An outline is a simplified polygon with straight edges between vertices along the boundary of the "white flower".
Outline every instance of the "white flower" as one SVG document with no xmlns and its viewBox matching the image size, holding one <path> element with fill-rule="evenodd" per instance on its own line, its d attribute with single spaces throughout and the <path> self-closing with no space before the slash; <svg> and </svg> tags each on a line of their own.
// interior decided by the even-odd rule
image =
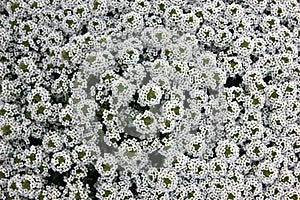
<svg viewBox="0 0 300 200">
<path fill-rule="evenodd" d="M 194 157 L 202 157 L 206 149 L 206 146 L 204 138 L 200 134 L 194 135 L 190 134 L 185 137 L 187 143 L 186 145 L 187 153 L 193 156 Z"/>
<path fill-rule="evenodd" d="M 272 162 L 264 161 L 259 163 L 255 172 L 256 176 L 261 179 L 262 183 L 267 184 L 272 184 L 278 176 L 279 171 L 278 170 L 274 165 Z"/>
<path fill-rule="evenodd" d="M 181 19 L 181 24 L 180 22 L 181 27 L 184 32 L 188 32 L 195 33 L 195 32 L 199 26 L 199 22 L 200 22 L 199 18 L 192 13 L 187 13 L 189 14 L 183 14 L 182 18 Z"/>
<path fill-rule="evenodd" d="M 133 123 L 136 127 L 137 131 L 138 131 L 144 135 L 145 134 L 151 134 L 155 133 L 155 132 L 157 128 L 157 121 L 156 117 L 153 113 L 149 111 L 146 111 L 142 114 L 138 114 L 133 122 Z"/>
<path fill-rule="evenodd" d="M 98 159 L 96 164 L 95 167 L 98 172 L 104 176 L 103 178 L 110 178 L 108 179 L 114 178 L 115 174 L 116 171 L 118 166 L 117 165 L 117 161 L 115 157 L 113 155 L 105 153 L 102 157 Z"/>
<path fill-rule="evenodd" d="M 183 13 L 182 9 L 178 6 L 171 6 L 167 7 L 164 13 L 164 19 L 166 20 L 166 24 L 167 26 L 171 26 L 177 23 L 181 18 L 183 14 Z"/>
<path fill-rule="evenodd" d="M 51 160 L 51 168 L 55 171 L 59 172 L 60 173 L 68 171 L 71 167 L 72 163 L 71 157 L 69 152 L 65 150 L 58 152 L 54 154 Z"/>
<path fill-rule="evenodd" d="M 231 141 L 226 140 L 219 142 L 217 147 L 216 148 L 216 153 L 218 157 L 225 160 L 229 163 L 233 163 L 237 158 L 238 160 L 239 154 L 239 149 L 237 145 L 233 142 Z"/>
<path fill-rule="evenodd" d="M 200 27 L 199 30 L 196 35 L 198 37 L 199 41 L 204 43 L 206 44 L 210 44 L 210 43 L 215 37 L 215 30 L 211 27 L 207 25 L 204 25 Z"/>
<path fill-rule="evenodd" d="M 182 118 L 184 113 L 184 109 L 183 104 L 182 102 L 177 100 L 172 100 L 174 101 L 167 101 L 163 106 L 163 110 L 164 116 L 169 116 L 170 118 L 178 120 Z"/>
<path fill-rule="evenodd" d="M 251 54 L 254 48 L 254 44 L 252 38 L 248 37 L 242 37 L 238 38 L 234 43 L 235 49 L 235 51 L 243 56 Z"/>
<path fill-rule="evenodd" d="M 92 161 L 93 158 L 91 150 L 89 147 L 90 146 L 84 145 L 79 145 L 81 146 L 76 146 L 72 152 L 71 153 L 72 157 L 74 162 L 82 164 L 86 164 Z"/>
<path fill-rule="evenodd" d="M 234 21 L 236 21 L 241 18 L 243 17 L 244 13 L 244 9 L 241 5 L 233 3 L 234 4 L 230 4 L 226 9 L 225 14 L 226 15 Z"/>
<path fill-rule="evenodd" d="M 245 190 L 244 188 L 245 195 L 254 196 L 255 196 L 261 193 L 263 189 L 261 181 L 257 179 L 257 178 L 253 176 L 249 176 L 245 181 Z"/>
<path fill-rule="evenodd" d="M 135 31 L 143 30 L 142 29 L 144 24 L 142 15 L 141 15 L 138 13 L 133 11 L 129 13 L 124 15 L 122 20 L 122 24 L 127 28 L 130 30 Z"/>
<path fill-rule="evenodd" d="M 264 158 L 267 148 L 267 147 L 258 140 L 256 141 L 252 141 L 250 144 L 246 145 L 246 153 L 251 159 L 256 160 L 262 160 Z"/>
<path fill-rule="evenodd" d="M 172 191 L 177 188 L 178 180 L 179 179 L 175 171 L 171 170 L 167 168 L 160 170 L 158 175 L 157 182 L 158 185 L 157 186 L 160 190 L 165 191 Z"/>
<path fill-rule="evenodd" d="M 147 106 L 145 105 L 151 106 L 159 104 L 163 94 L 161 89 L 157 84 L 153 83 L 148 83 L 147 85 L 143 85 L 141 89 L 139 91 L 139 96 L 138 103 L 139 103 L 143 106 Z"/>
<path fill-rule="evenodd" d="M 222 177 L 226 175 L 228 166 L 227 162 L 223 159 L 219 158 L 214 158 L 208 163 L 208 167 L 209 173 L 212 177 Z"/>
</svg>

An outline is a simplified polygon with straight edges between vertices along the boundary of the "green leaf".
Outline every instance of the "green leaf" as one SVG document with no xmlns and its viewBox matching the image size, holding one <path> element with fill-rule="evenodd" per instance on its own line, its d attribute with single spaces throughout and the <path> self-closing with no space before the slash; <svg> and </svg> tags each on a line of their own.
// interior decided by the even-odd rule
<svg viewBox="0 0 300 200">
<path fill-rule="evenodd" d="M 195 20 L 191 17 L 190 16 L 188 20 L 185 21 L 189 23 L 195 22 L 193 21 Z"/>
<path fill-rule="evenodd" d="M 128 23 L 133 24 L 134 18 L 134 16 L 133 16 L 127 19 L 127 21 Z"/>
<path fill-rule="evenodd" d="M 262 170 L 264 176 L 268 177 L 272 174 L 274 173 L 268 170 Z"/>
<path fill-rule="evenodd" d="M 235 67 L 238 63 L 233 60 L 229 61 L 229 63 L 232 68 L 236 68 Z"/>
<path fill-rule="evenodd" d="M 107 197 L 109 196 L 113 193 L 109 190 L 105 190 L 104 193 L 104 195 L 102 196 Z"/>
<path fill-rule="evenodd" d="M 289 177 L 287 176 L 283 178 L 283 182 L 289 182 Z"/>
<path fill-rule="evenodd" d="M 11 189 L 16 190 L 17 190 L 17 188 L 16 183 L 13 182 L 10 187 Z"/>
<path fill-rule="evenodd" d="M 72 118 L 68 113 L 64 118 L 63 116 L 63 120 L 66 121 L 71 121 L 72 119 Z"/>
<path fill-rule="evenodd" d="M 137 155 L 137 151 L 133 150 L 135 151 L 128 151 L 123 154 L 126 156 L 130 159 Z"/>
<path fill-rule="evenodd" d="M 283 63 L 289 63 L 289 59 L 286 57 L 282 57 L 281 60 L 285 62 Z"/>
<path fill-rule="evenodd" d="M 159 42 L 160 41 L 161 41 L 163 37 L 162 38 L 162 33 L 158 33 L 155 35 Z M 158 62 L 158 64 L 159 64 L 159 63 Z"/>
<path fill-rule="evenodd" d="M 263 90 L 265 87 L 261 84 L 257 83 L 255 84 L 258 90 Z"/>
<path fill-rule="evenodd" d="M 5 174 L 2 172 L 0 172 L 0 179 L 1 179 L 5 178 Z"/>
<path fill-rule="evenodd" d="M 188 192 L 187 198 L 190 199 L 194 197 L 194 192 Z"/>
<path fill-rule="evenodd" d="M 177 159 L 175 158 L 172 162 L 172 166 L 175 167 L 177 163 L 178 164 L 179 163 Z"/>
<path fill-rule="evenodd" d="M 31 189 L 30 182 L 31 181 L 26 180 L 22 182 L 22 188 L 25 189 L 30 190 Z"/>
<path fill-rule="evenodd" d="M 228 106 L 227 109 L 228 112 L 233 113 L 234 112 L 231 106 Z"/>
<path fill-rule="evenodd" d="M 259 130 L 259 128 L 253 128 L 255 129 L 251 129 L 252 135 L 255 135 Z"/>
<path fill-rule="evenodd" d="M 226 39 L 226 35 L 227 36 L 225 32 L 223 32 L 221 36 L 222 41 L 225 37 Z"/>
<path fill-rule="evenodd" d="M 272 36 L 270 36 L 269 39 L 273 42 L 277 41 L 276 40 L 276 38 Z"/>
<path fill-rule="evenodd" d="M 234 200 L 235 198 L 235 196 L 231 193 L 228 194 L 228 199 L 230 200 Z"/>
<path fill-rule="evenodd" d="M 237 182 L 237 180 L 238 180 L 236 176 L 234 176 L 229 179 L 231 179 L 235 182 Z"/>
<path fill-rule="evenodd" d="M 33 97 L 33 102 L 36 103 L 40 102 L 41 100 L 41 96 L 39 94 L 35 94 Z"/>
<path fill-rule="evenodd" d="M 248 48 L 250 43 L 251 42 L 243 41 L 240 46 L 244 48 Z"/>
<path fill-rule="evenodd" d="M 86 153 L 83 151 L 76 153 L 78 154 L 78 158 L 81 159 L 85 157 Z"/>
<path fill-rule="evenodd" d="M 145 125 L 147 126 L 153 123 L 153 119 L 148 116 L 149 117 L 145 117 L 141 119 L 143 120 Z"/>
<path fill-rule="evenodd" d="M 14 163 L 17 164 L 23 162 L 18 158 L 14 158 Z"/>
<path fill-rule="evenodd" d="M 199 12 L 196 12 L 196 15 L 198 18 L 203 17 L 203 13 L 201 11 L 197 11 Z"/>
<path fill-rule="evenodd" d="M 254 105 L 257 105 L 261 102 L 257 99 L 259 98 L 254 98 L 252 102 Z"/>
<path fill-rule="evenodd" d="M 225 155 L 227 158 L 234 152 L 231 151 L 229 146 L 226 146 L 225 151 Z"/>
<path fill-rule="evenodd" d="M 248 121 L 252 121 L 256 119 L 253 117 L 255 116 L 251 115 L 248 117 Z"/>
<path fill-rule="evenodd" d="M 31 31 L 31 30 L 30 26 L 26 24 L 25 26 L 24 24 L 23 31 L 24 29 L 26 33 Z"/>
<path fill-rule="evenodd" d="M 59 156 L 58 159 L 59 164 L 61 164 L 61 163 L 65 162 L 65 158 L 63 156 Z"/>
<path fill-rule="evenodd" d="M 107 120 L 112 120 L 114 116 L 115 115 L 109 114 L 107 116 Z"/>
<path fill-rule="evenodd" d="M 167 187 L 172 183 L 170 179 L 168 178 L 164 178 L 163 181 L 166 185 Z"/>
<path fill-rule="evenodd" d="M 269 21 L 268 22 L 271 28 L 274 24 L 275 26 L 275 20 L 273 19 Z"/>
<path fill-rule="evenodd" d="M 215 171 L 221 171 L 221 169 L 220 165 L 216 165 L 215 167 Z"/>
<path fill-rule="evenodd" d="M 237 8 L 233 8 L 235 9 L 231 9 L 231 13 L 234 14 L 238 13 L 237 12 Z"/>
<path fill-rule="evenodd" d="M 197 143 L 198 144 L 193 144 L 194 149 L 197 151 L 200 149 L 201 145 Z"/>
<path fill-rule="evenodd" d="M 165 5 L 162 3 L 159 4 L 159 9 L 163 11 L 165 10 Z"/>
<path fill-rule="evenodd" d="M 62 51 L 62 58 L 67 61 L 70 61 L 70 57 L 68 52 L 66 51 Z"/>
<path fill-rule="evenodd" d="M 11 5 L 11 9 L 14 13 L 16 9 L 19 8 L 19 3 L 14 3 Z"/>
<path fill-rule="evenodd" d="M 288 92 L 292 92 L 294 89 L 290 87 L 287 87 L 286 90 Z"/>
<path fill-rule="evenodd" d="M 142 6 L 140 7 L 145 7 L 145 3 L 144 2 L 139 2 L 138 5 Z"/>
<path fill-rule="evenodd" d="M 165 120 L 165 125 L 166 127 L 170 127 L 171 123 L 171 121 L 169 120 Z"/>
<path fill-rule="evenodd" d="M 36 158 L 34 154 L 30 154 L 29 158 L 31 162 L 32 163 L 35 159 L 36 161 Z"/>
<path fill-rule="evenodd" d="M 39 106 L 37 112 L 39 114 L 43 114 L 43 113 L 45 109 L 45 107 L 43 106 Z"/>
<path fill-rule="evenodd" d="M 47 145 L 49 145 L 47 146 L 52 148 L 56 146 L 55 145 L 52 140 L 49 140 Z"/>
<path fill-rule="evenodd" d="M 25 111 L 24 115 L 26 119 L 31 119 L 31 112 L 27 111 Z"/>
<path fill-rule="evenodd" d="M 27 65 L 23 62 L 21 62 L 19 67 L 20 67 L 21 70 L 25 72 L 26 71 L 28 71 L 27 67 L 28 69 L 28 65 Z"/>
<path fill-rule="evenodd" d="M 276 92 L 275 90 L 271 95 L 272 98 L 276 98 L 276 100 L 279 96 Z"/>
<path fill-rule="evenodd" d="M 259 155 L 260 151 L 258 147 L 255 147 L 253 151 L 257 156 Z"/>
<path fill-rule="evenodd" d="M 175 106 L 177 107 L 170 109 L 177 115 L 181 114 L 180 113 L 180 107 L 179 106 Z"/>
<path fill-rule="evenodd" d="M 9 125 L 5 125 L 1 128 L 3 135 L 10 135 L 12 133 L 11 128 L 11 126 Z"/>
<path fill-rule="evenodd" d="M 169 12 L 170 17 L 171 16 L 177 13 L 175 9 L 174 8 L 170 10 L 172 11 Z"/>
<path fill-rule="evenodd" d="M 177 64 L 175 67 L 176 72 L 180 72 L 181 74 L 182 70 Z"/>
<path fill-rule="evenodd" d="M 109 165 L 103 164 L 101 165 L 104 171 L 110 171 L 111 167 Z"/>
<path fill-rule="evenodd" d="M 82 199 L 81 198 L 79 193 L 78 191 L 75 195 L 75 199 L 78 200 Z"/>
<path fill-rule="evenodd" d="M 31 46 L 30 45 L 28 41 L 22 41 L 22 44 L 27 47 Z"/>
<path fill-rule="evenodd" d="M 171 52 L 167 49 L 165 51 L 165 55 L 168 56 L 169 56 Z"/>
<path fill-rule="evenodd" d="M 295 200 L 299 200 L 298 195 L 294 194 L 296 195 L 294 195 L 289 199 Z"/>
<path fill-rule="evenodd" d="M 114 77 L 108 74 L 102 79 L 105 80 L 109 80 L 113 78 Z"/>
<path fill-rule="evenodd" d="M 4 109 L 0 109 L 0 115 L 3 116 L 6 112 L 6 110 Z"/>
<path fill-rule="evenodd" d="M 77 10 L 77 14 L 83 15 L 81 14 L 84 12 L 84 8 L 80 8 Z"/>
<path fill-rule="evenodd" d="M 155 93 L 151 88 L 147 95 L 147 100 L 156 99 L 156 97 Z"/>
<path fill-rule="evenodd" d="M 98 1 L 94 1 L 93 6 L 93 10 L 96 10 L 100 4 Z"/>
<path fill-rule="evenodd" d="M 96 56 L 89 56 L 88 55 L 87 60 L 89 63 L 94 63 L 92 62 L 96 61 Z"/>
<path fill-rule="evenodd" d="M 120 94 L 121 93 L 126 89 L 124 85 L 121 83 L 117 86 L 117 89 Z"/>
</svg>

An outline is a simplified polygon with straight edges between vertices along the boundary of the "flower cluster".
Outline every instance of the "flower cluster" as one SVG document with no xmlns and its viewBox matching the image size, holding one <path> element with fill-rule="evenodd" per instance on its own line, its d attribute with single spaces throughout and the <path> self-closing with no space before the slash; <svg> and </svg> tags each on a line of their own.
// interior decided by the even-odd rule
<svg viewBox="0 0 300 200">
<path fill-rule="evenodd" d="M 0 6 L 0 199 L 223 199 L 300 199 L 300 102 L 300 64 L 299 60 L 300 28 L 300 5 L 298 0 L 260 0 L 238 1 L 225 0 L 195 1 L 173 0 L 77 0 L 2 0 Z"/>
</svg>

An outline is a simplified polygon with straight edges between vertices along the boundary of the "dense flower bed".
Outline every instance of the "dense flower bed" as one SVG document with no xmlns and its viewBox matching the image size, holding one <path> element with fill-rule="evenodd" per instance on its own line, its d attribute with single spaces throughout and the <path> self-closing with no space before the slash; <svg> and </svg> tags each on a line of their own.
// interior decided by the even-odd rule
<svg viewBox="0 0 300 200">
<path fill-rule="evenodd" d="M 0 199 L 189 199 L 289 199 L 300 200 L 300 163 L 299 159 L 300 145 L 300 64 L 299 60 L 300 30 L 300 5 L 298 0 L 169 0 L 1 0 L 0 6 Z"/>
</svg>

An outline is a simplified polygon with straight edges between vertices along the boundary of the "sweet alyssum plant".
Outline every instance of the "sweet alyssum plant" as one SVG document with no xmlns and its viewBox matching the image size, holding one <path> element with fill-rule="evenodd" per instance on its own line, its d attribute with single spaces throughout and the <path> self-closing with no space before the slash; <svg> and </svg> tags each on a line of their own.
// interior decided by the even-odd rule
<svg viewBox="0 0 300 200">
<path fill-rule="evenodd" d="M 300 19 L 299 0 L 255 0 L 245 1 L 219 0 L 205 1 L 161 0 L 157 1 L 135 0 L 77 0 L 2 0 L 0 6 L 0 199 L 213 199 L 285 199 L 298 200 L 300 196 L 300 166 L 299 162 L 300 142 L 299 116 L 300 108 L 299 90 L 300 76 L 299 49 L 300 39 Z"/>
</svg>

